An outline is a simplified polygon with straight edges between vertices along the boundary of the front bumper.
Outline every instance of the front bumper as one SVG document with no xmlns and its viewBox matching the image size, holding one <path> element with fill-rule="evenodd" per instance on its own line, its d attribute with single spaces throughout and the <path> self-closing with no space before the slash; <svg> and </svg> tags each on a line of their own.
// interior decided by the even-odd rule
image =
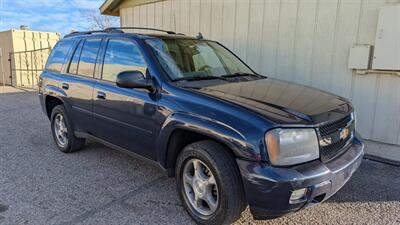
<svg viewBox="0 0 400 225">
<path fill-rule="evenodd" d="M 337 192 L 348 180 L 361 163 L 364 154 L 363 150 L 364 146 L 358 138 L 354 138 L 349 149 L 341 155 L 326 164 L 318 160 L 303 164 L 287 168 L 273 167 L 265 163 L 253 162 L 237 159 L 242 177 L 248 203 L 254 219 L 269 219 L 278 217 L 324 201 Z M 308 190 L 306 196 L 298 202 L 290 205 L 289 201 L 292 191 L 306 187 Z"/>
</svg>

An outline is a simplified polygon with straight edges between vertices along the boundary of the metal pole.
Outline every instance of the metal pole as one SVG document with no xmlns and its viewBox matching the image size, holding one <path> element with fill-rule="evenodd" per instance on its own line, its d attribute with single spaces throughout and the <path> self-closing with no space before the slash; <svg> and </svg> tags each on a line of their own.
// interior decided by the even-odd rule
<svg viewBox="0 0 400 225">
<path fill-rule="evenodd" d="M 31 64 L 30 65 L 32 69 L 31 78 L 31 86 L 33 90 L 34 87 L 34 78 L 33 63 L 33 52 L 31 52 Z"/>
<path fill-rule="evenodd" d="M 13 78 L 12 63 L 12 56 L 13 56 L 12 52 L 9 52 L 9 60 L 8 58 L 9 63 L 10 75 L 9 74 L 10 82 L 11 86 L 15 86 L 13 84 Z M 15 57 L 14 58 L 15 60 Z"/>
<path fill-rule="evenodd" d="M 19 65 L 20 67 L 18 68 L 22 69 L 22 60 L 21 53 L 18 53 L 19 57 Z M 19 74 L 20 76 L 20 80 L 19 81 L 22 87 L 22 79 L 23 81 L 22 77 L 22 73 L 20 70 Z M 16 82 L 16 86 L 18 86 L 18 82 Z"/>
<path fill-rule="evenodd" d="M 0 47 L 0 65 L 1 69 L 2 77 L 3 88 L 5 88 L 5 81 L 6 83 L 5 79 L 5 76 L 3 68 L 3 57 L 2 50 Z"/>
</svg>

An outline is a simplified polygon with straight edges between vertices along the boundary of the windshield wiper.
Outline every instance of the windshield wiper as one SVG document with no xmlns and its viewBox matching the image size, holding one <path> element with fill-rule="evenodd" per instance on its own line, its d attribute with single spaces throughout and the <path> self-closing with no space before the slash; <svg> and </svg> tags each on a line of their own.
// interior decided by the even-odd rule
<svg viewBox="0 0 400 225">
<path fill-rule="evenodd" d="M 206 80 L 213 79 L 228 80 L 224 77 L 216 76 L 192 76 L 188 77 L 182 77 L 171 80 L 174 82 L 179 81 L 189 81 Z"/>
<path fill-rule="evenodd" d="M 263 78 L 263 76 L 257 74 L 247 73 L 240 72 L 236 72 L 236 73 L 224 75 L 222 77 L 226 78 L 237 77 L 247 76 L 251 76 L 259 78 Z"/>
<path fill-rule="evenodd" d="M 183 81 L 196 81 L 201 80 L 218 79 L 228 81 L 230 80 L 227 78 L 246 76 L 251 76 L 259 78 L 264 78 L 263 76 L 256 74 L 247 73 L 237 72 L 238 73 L 224 75 L 220 76 L 211 76 L 213 75 L 205 76 L 195 76 L 183 77 L 177 78 L 172 80 L 172 82 Z"/>
</svg>

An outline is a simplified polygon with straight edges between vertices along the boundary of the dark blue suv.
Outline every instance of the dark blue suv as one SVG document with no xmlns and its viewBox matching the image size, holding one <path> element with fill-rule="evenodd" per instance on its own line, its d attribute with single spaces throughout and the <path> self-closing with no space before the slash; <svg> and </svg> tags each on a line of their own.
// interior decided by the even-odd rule
<svg viewBox="0 0 400 225">
<path fill-rule="evenodd" d="M 270 219 L 305 208 L 328 199 L 344 185 L 361 163 L 363 155 L 363 145 L 355 131 L 355 117 L 353 107 L 348 100 L 320 90 L 266 77 L 256 73 L 229 50 L 217 42 L 203 39 L 200 35 L 195 38 L 168 31 L 167 34 L 143 34 L 123 32 L 129 28 L 112 28 L 100 31 L 70 33 L 56 45 L 39 80 L 39 97 L 44 111 L 51 121 L 51 128 L 55 143 L 62 152 L 72 152 L 81 148 L 88 138 L 154 163 L 164 169 L 169 176 L 175 176 L 179 195 L 190 216 L 199 224 L 226 224 L 236 221 L 248 204 L 255 219 Z"/>
</svg>

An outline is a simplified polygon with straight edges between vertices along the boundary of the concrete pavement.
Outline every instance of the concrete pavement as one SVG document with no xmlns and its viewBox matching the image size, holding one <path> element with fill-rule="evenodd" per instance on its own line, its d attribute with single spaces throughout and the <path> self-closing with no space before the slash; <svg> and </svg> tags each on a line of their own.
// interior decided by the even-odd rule
<svg viewBox="0 0 400 225">
<path fill-rule="evenodd" d="M 174 179 L 168 178 L 156 167 L 96 143 L 89 143 L 82 151 L 70 154 L 65 154 L 58 151 L 52 140 L 49 121 L 41 111 L 36 94 L 32 92 L 0 93 L 0 225 L 39 224 L 55 224 L 59 225 L 80 224 L 112 225 L 121 224 L 189 224 L 193 223 L 182 207 L 176 192 Z M 279 219 L 268 221 L 254 221 L 247 210 L 236 224 L 400 224 L 400 167 L 364 160 L 359 170 L 354 175 L 347 185 L 328 201 L 312 208 Z"/>
</svg>

